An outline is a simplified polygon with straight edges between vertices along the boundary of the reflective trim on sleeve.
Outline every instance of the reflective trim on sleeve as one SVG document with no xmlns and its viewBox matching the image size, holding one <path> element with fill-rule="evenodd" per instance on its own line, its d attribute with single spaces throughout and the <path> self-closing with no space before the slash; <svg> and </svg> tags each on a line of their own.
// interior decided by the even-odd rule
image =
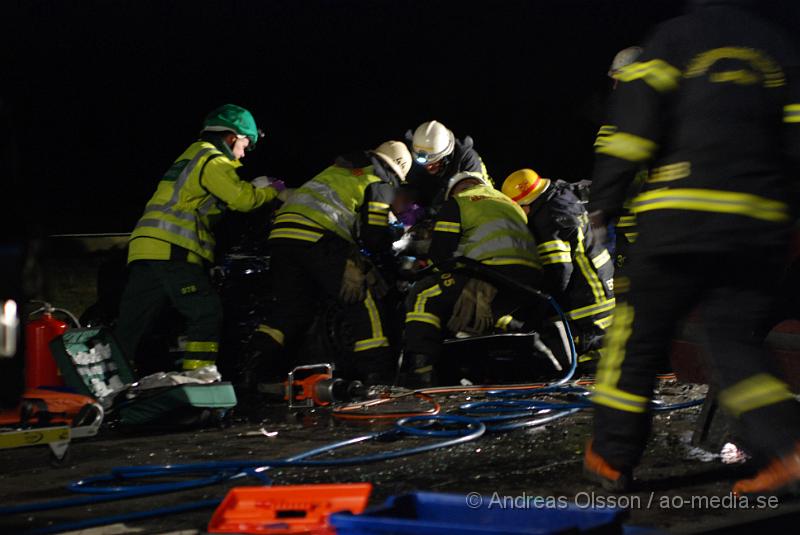
<svg viewBox="0 0 800 535">
<path fill-rule="evenodd" d="M 460 223 L 456 222 L 442 221 L 437 221 L 434 226 L 434 231 L 440 232 L 461 233 L 461 227 Z"/>
<path fill-rule="evenodd" d="M 593 265 L 598 269 L 604 265 L 611 260 L 610 253 L 604 249 L 602 253 L 596 256 L 591 259 Z"/>
<path fill-rule="evenodd" d="M 388 213 L 390 206 L 388 203 L 378 202 L 374 201 L 370 201 L 368 204 L 368 211 L 372 212 L 383 213 Z"/>
<path fill-rule="evenodd" d="M 800 104 L 792 104 L 784 106 L 783 111 L 784 111 L 783 122 L 788 123 L 800 123 Z"/>
<path fill-rule="evenodd" d="M 257 328 L 256 331 L 266 334 L 275 340 L 275 341 L 282 346 L 285 345 L 285 336 L 283 332 L 278 329 L 269 326 L 264 324 L 260 324 Z"/>
<path fill-rule="evenodd" d="M 666 62 L 660 59 L 654 59 L 646 62 L 635 62 L 626 66 L 619 70 L 615 77 L 622 82 L 631 82 L 637 80 L 641 80 L 657 91 L 661 93 L 678 89 L 680 79 L 682 74 L 680 70 Z"/>
<path fill-rule="evenodd" d="M 612 298 L 599 303 L 578 308 L 569 311 L 567 314 L 568 319 L 576 320 L 602 313 L 608 312 L 614 310 L 615 306 L 615 299 Z"/>
<path fill-rule="evenodd" d="M 367 219 L 367 223 L 374 226 L 387 227 L 389 226 L 388 221 L 386 215 L 375 215 L 369 212 Z"/>
<path fill-rule="evenodd" d="M 746 193 L 700 189 L 667 189 L 651 191 L 641 194 L 634 199 L 633 212 L 638 213 L 661 209 L 674 209 L 725 213 L 738 215 L 775 222 L 789 221 L 789 209 L 786 203 Z"/>
<path fill-rule="evenodd" d="M 565 241 L 561 240 L 554 240 L 552 241 L 545 242 L 537 246 L 537 251 L 540 255 L 555 251 L 571 252 L 571 247 L 569 243 Z"/>
<path fill-rule="evenodd" d="M 540 260 L 543 265 L 547 265 L 559 263 L 572 263 L 572 256 L 568 253 L 550 253 L 552 254 L 540 255 Z"/>
<path fill-rule="evenodd" d="M 597 140 L 595 144 L 597 154 L 603 154 L 634 162 L 640 162 L 645 161 L 651 158 L 657 148 L 657 144 L 650 140 L 636 135 L 624 132 L 618 132 Z"/>
</svg>

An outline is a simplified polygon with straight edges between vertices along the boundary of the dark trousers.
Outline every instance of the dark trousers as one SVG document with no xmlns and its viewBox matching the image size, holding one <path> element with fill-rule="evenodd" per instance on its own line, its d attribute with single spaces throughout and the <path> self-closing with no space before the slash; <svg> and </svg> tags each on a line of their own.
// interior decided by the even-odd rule
<svg viewBox="0 0 800 535">
<path fill-rule="evenodd" d="M 130 360 L 134 360 L 140 341 L 153 327 L 155 322 L 164 308 L 170 304 L 186 319 L 187 346 L 184 355 L 184 369 L 192 368 L 191 362 L 215 361 L 218 353 L 222 321 L 222 306 L 219 296 L 211 285 L 205 269 L 200 265 L 182 261 L 140 261 L 129 264 L 128 281 L 121 299 L 119 319 L 114 333 L 122 351 Z"/>
<path fill-rule="evenodd" d="M 452 314 L 455 304 L 466 284 L 472 277 L 463 272 L 435 274 L 420 281 L 415 284 L 406 301 L 405 339 L 404 350 L 406 354 L 423 354 L 435 360 L 440 355 L 442 342 L 449 333 L 447 324 Z M 495 320 L 529 301 L 530 297 L 512 289 L 498 287 L 498 293 L 492 303 L 492 311 Z M 541 281 L 541 271 L 521 266 L 510 265 L 494 267 L 497 271 L 524 284 L 537 288 Z"/>
<path fill-rule="evenodd" d="M 308 330 L 315 318 L 327 305 L 340 308 L 338 316 L 343 318 L 338 331 L 332 335 L 343 343 L 346 356 L 337 362 L 339 372 L 347 376 L 374 381 L 387 381 L 393 377 L 395 365 L 387 335 L 384 330 L 380 306 L 371 290 L 364 301 L 347 306 L 338 300 L 346 261 L 353 251 L 354 245 L 338 237 L 326 236 L 316 243 L 310 244 L 294 240 L 271 240 L 270 276 L 275 300 L 260 331 L 269 335 L 279 343 L 265 358 L 286 360 L 275 354 L 280 348 L 298 341 Z M 272 370 L 289 368 L 288 361 L 265 367 Z M 330 360 L 331 355 L 313 355 L 314 362 Z M 299 364 L 308 359 L 301 355 L 297 359 Z"/>
<path fill-rule="evenodd" d="M 594 401 L 595 411 L 593 449 L 615 467 L 621 469 L 631 468 L 637 464 L 643 451 L 651 422 L 649 401 L 652 396 L 658 366 L 666 360 L 678 322 L 694 305 L 703 302 L 702 315 L 715 382 L 720 394 L 721 405 L 738 416 L 753 447 L 769 457 L 787 452 L 800 435 L 800 410 L 785 384 L 777 378 L 769 353 L 764 350 L 756 333 L 773 304 L 779 263 L 769 251 L 750 250 L 734 253 L 706 253 L 645 257 L 636 257 L 628 268 L 629 291 L 618 293 L 614 321 L 606 338 L 604 352 L 599 363 Z"/>
</svg>

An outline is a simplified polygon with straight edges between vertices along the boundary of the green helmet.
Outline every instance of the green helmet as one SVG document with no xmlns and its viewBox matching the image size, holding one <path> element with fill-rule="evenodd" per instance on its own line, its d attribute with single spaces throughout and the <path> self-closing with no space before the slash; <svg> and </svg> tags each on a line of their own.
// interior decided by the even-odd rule
<svg viewBox="0 0 800 535">
<path fill-rule="evenodd" d="M 203 131 L 231 131 L 239 135 L 249 137 L 250 143 L 247 150 L 252 150 L 255 146 L 259 138 L 264 136 L 262 131 L 257 128 L 255 121 L 251 113 L 247 110 L 239 106 L 232 104 L 225 104 L 214 110 L 207 115 L 203 124 Z"/>
</svg>

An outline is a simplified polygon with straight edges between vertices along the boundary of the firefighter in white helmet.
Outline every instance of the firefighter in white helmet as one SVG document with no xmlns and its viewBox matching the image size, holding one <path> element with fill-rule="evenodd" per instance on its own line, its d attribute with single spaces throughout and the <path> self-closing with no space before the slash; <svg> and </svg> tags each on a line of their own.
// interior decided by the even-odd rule
<svg viewBox="0 0 800 535">
<path fill-rule="evenodd" d="M 414 132 L 408 131 L 405 136 L 410 145 L 414 163 L 408 177 L 408 187 L 414 194 L 418 203 L 435 213 L 444 201 L 444 193 L 448 180 L 460 172 L 479 172 L 491 185 L 491 179 L 481 158 L 473 147 L 473 141 L 470 135 L 459 141 L 450 130 L 439 121 L 433 120 L 420 124 Z"/>
<path fill-rule="evenodd" d="M 363 151 L 338 157 L 332 165 L 294 191 L 277 213 L 269 238 L 271 254 L 270 265 L 271 286 L 275 301 L 263 323 L 257 328 L 245 353 L 242 391 L 252 393 L 258 383 L 284 376 L 290 366 L 283 352 L 284 346 L 298 339 L 309 327 L 322 303 L 336 300 L 343 308 L 355 342 L 347 356 L 351 369 L 347 370 L 339 362 L 339 374 L 372 383 L 390 381 L 394 373 L 394 364 L 379 310 L 379 300 L 388 290 L 373 267 L 360 252 L 362 248 L 379 255 L 390 251 L 394 237 L 389 224 L 390 207 L 397 188 L 405 178 L 411 166 L 411 156 L 405 144 L 399 141 L 387 141 L 371 151 Z"/>
</svg>

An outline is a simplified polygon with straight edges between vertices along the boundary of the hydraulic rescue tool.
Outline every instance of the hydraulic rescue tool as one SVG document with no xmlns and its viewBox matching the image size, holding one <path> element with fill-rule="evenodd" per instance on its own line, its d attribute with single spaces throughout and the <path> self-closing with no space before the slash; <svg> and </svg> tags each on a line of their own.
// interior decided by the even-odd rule
<svg viewBox="0 0 800 535">
<path fill-rule="evenodd" d="M 259 392 L 279 396 L 288 401 L 290 409 L 311 408 L 317 406 L 326 406 L 336 402 L 343 402 L 366 398 L 368 389 L 359 381 L 347 381 L 343 379 L 333 377 L 333 366 L 328 363 L 297 366 L 290 371 L 286 383 L 259 384 Z"/>
</svg>

